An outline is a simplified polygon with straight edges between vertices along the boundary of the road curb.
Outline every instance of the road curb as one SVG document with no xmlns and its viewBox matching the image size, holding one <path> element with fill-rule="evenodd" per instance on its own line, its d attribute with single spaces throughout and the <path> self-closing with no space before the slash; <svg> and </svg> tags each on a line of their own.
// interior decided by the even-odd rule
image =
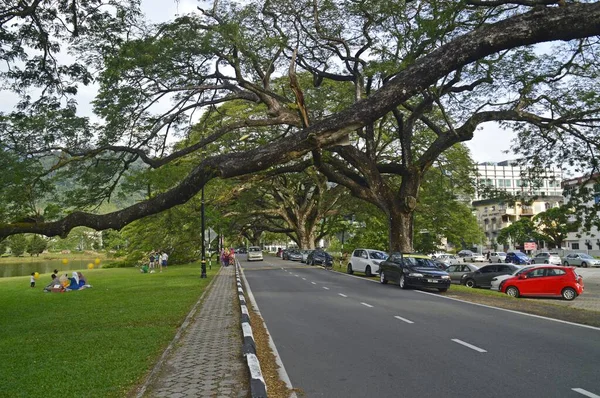
<svg viewBox="0 0 600 398">
<path fill-rule="evenodd" d="M 262 374 L 260 364 L 256 354 L 256 345 L 252 331 L 248 309 L 246 304 L 246 300 L 240 274 L 240 265 L 236 260 L 236 279 L 237 291 L 240 304 L 241 314 L 241 325 L 243 336 L 243 340 L 242 353 L 246 359 L 250 375 L 250 390 L 252 398 L 267 398 L 267 393 L 266 385 Z"/>
</svg>

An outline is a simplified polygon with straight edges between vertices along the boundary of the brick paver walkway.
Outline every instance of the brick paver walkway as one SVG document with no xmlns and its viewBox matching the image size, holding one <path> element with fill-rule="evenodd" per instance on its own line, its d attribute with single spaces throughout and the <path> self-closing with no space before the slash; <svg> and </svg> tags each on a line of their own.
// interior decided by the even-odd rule
<svg viewBox="0 0 600 398">
<path fill-rule="evenodd" d="M 248 371 L 241 352 L 242 338 L 239 312 L 237 302 L 235 279 L 235 267 L 231 266 L 222 268 L 206 295 L 199 311 L 195 315 L 171 354 L 162 363 L 156 377 L 150 383 L 143 396 L 148 397 L 165 397 L 174 398 L 193 397 L 244 398 L 248 396 Z"/>
</svg>

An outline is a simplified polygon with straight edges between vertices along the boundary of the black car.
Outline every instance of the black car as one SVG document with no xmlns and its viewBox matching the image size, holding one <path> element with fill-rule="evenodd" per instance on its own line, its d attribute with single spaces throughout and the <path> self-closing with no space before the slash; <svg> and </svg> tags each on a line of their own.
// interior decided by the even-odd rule
<svg viewBox="0 0 600 398">
<path fill-rule="evenodd" d="M 308 255 L 306 263 L 310 265 L 317 265 L 315 264 L 331 266 L 333 263 L 333 258 L 331 255 L 320 249 L 316 249 Z"/>
<path fill-rule="evenodd" d="M 486 265 L 475 271 L 464 274 L 461 278 L 461 284 L 462 284 L 468 287 L 481 287 L 490 288 L 492 279 L 497 276 L 502 275 L 508 275 L 513 273 L 513 272 L 521 267 L 514 264 L 497 263 Z"/>
<path fill-rule="evenodd" d="M 402 290 L 410 286 L 421 288 L 433 288 L 438 289 L 441 293 L 447 291 L 450 286 L 450 277 L 448 273 L 439 269 L 433 261 L 424 255 L 393 253 L 386 260 L 380 263 L 380 281 L 383 285 L 389 281 L 397 282 Z"/>
</svg>

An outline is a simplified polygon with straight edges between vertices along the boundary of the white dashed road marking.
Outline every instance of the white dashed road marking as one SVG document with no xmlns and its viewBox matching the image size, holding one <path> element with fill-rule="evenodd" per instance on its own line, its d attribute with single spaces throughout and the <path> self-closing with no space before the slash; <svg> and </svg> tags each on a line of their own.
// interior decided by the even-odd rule
<svg viewBox="0 0 600 398">
<path fill-rule="evenodd" d="M 415 322 L 409 320 L 405 318 L 403 318 L 399 316 L 395 316 L 395 318 L 407 323 L 412 324 Z"/>
<path fill-rule="evenodd" d="M 344 297 L 349 297 L 346 295 L 341 293 L 337 293 L 341 296 Z"/>
<path fill-rule="evenodd" d="M 311 282 L 311 284 L 316 285 L 316 283 L 315 282 Z"/>
<path fill-rule="evenodd" d="M 328 290 L 330 289 L 327 287 L 323 287 L 323 289 Z"/>
<path fill-rule="evenodd" d="M 484 353 L 488 351 L 470 344 L 458 339 L 452 339 L 452 341 L 462 345 L 479 352 Z"/>
<path fill-rule="evenodd" d="M 302 278 L 302 279 L 306 281 L 306 278 Z"/>
<path fill-rule="evenodd" d="M 373 308 L 373 306 L 369 304 L 362 302 L 361 303 L 361 304 L 367 307 L 372 308 Z"/>
<path fill-rule="evenodd" d="M 600 396 L 585 390 L 586 389 L 578 388 L 572 388 L 573 392 L 574 391 L 590 398 L 600 398 Z"/>
</svg>

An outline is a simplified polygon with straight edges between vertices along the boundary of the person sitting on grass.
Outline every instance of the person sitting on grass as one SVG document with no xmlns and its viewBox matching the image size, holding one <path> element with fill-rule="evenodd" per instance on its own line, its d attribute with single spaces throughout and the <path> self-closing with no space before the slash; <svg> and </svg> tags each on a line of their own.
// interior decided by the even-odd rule
<svg viewBox="0 0 600 398">
<path fill-rule="evenodd" d="M 53 288 L 57 286 L 61 287 L 62 286 L 60 281 L 56 273 L 53 273 L 51 276 L 52 280 L 49 284 L 44 287 L 44 292 L 50 292 L 52 289 Z"/>
</svg>

